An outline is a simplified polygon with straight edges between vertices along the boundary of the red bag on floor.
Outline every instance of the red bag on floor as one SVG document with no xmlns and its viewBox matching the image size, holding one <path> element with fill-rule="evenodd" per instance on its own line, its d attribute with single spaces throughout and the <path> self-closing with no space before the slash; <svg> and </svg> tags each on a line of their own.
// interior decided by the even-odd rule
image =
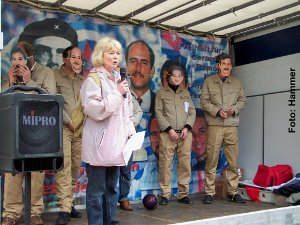
<svg viewBox="0 0 300 225">
<path fill-rule="evenodd" d="M 278 165 L 270 167 L 266 165 L 260 165 L 259 164 L 258 169 L 256 174 L 253 180 L 253 183 L 260 186 L 267 187 L 275 186 L 279 185 L 288 181 L 293 178 L 292 170 L 291 166 L 287 165 Z"/>
<path fill-rule="evenodd" d="M 259 198 L 259 194 L 260 188 L 259 188 L 248 186 L 245 187 L 247 193 L 251 200 L 255 202 L 259 202 L 260 201 Z"/>
</svg>

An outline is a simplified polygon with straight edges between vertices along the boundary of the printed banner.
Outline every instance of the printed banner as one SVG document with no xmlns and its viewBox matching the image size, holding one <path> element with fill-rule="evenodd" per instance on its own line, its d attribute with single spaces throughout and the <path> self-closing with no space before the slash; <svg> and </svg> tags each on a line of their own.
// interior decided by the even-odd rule
<svg viewBox="0 0 300 225">
<path fill-rule="evenodd" d="M 199 99 L 203 82 L 205 78 L 217 72 L 215 57 L 221 53 L 229 51 L 229 42 L 225 39 L 210 37 L 196 37 L 178 33 L 148 28 L 144 26 L 121 25 L 109 24 L 98 19 L 84 17 L 62 13 L 45 11 L 17 5 L 12 3 L 3 2 L 2 7 L 2 21 L 3 41 L 1 77 L 6 75 L 11 65 L 10 58 L 10 50 L 19 40 L 26 40 L 34 46 L 36 54 L 36 61 L 54 69 L 62 65 L 62 50 L 71 45 L 78 45 L 83 52 L 84 64 L 84 74 L 87 74 L 92 67 L 90 61 L 92 52 L 98 40 L 105 36 L 113 37 L 121 42 L 123 50 L 121 66 L 129 69 L 131 86 L 145 92 L 144 100 L 141 104 L 143 112 L 142 122 L 138 125 L 137 131 L 146 131 L 143 148 L 135 152 L 133 156 L 133 164 L 131 168 L 132 182 L 131 180 L 130 200 L 140 199 L 148 193 L 159 193 L 160 189 L 159 184 L 158 158 L 159 128 L 153 110 L 155 94 L 161 86 L 165 85 L 166 71 L 173 65 L 181 66 L 185 72 L 185 79 L 184 84 L 191 94 L 194 104 L 197 109 L 197 118 L 192 130 L 193 136 L 191 167 L 192 165 L 192 175 L 190 183 L 190 193 L 203 192 L 204 169 L 206 154 L 206 125 L 203 112 L 200 107 Z M 126 51 L 132 42 L 140 39 L 148 45 L 150 67 L 148 69 L 143 67 L 130 69 L 126 60 Z M 51 207 L 55 206 L 56 199 L 55 176 L 49 172 L 45 180 L 44 197 L 46 206 Z M 85 204 L 85 191 L 87 180 L 84 164 L 80 169 L 77 183 L 75 189 L 76 204 Z M 177 160 L 175 156 L 173 166 L 172 189 L 174 196 L 177 191 Z M 219 174 L 226 163 L 222 154 L 218 169 Z M 138 69 L 141 74 L 138 79 L 134 75 Z"/>
</svg>

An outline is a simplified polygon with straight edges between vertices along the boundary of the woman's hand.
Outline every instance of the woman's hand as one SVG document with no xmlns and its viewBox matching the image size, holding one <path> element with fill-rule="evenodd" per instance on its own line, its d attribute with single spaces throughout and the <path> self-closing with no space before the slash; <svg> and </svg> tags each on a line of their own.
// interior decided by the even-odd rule
<svg viewBox="0 0 300 225">
<path fill-rule="evenodd" d="M 18 67 L 17 65 L 13 65 L 9 70 L 9 71 L 8 73 L 10 86 L 11 86 L 16 82 L 16 78 L 18 71 Z"/>
<path fill-rule="evenodd" d="M 117 88 L 119 92 L 123 95 L 127 93 L 129 90 L 129 88 L 127 80 L 125 80 L 119 83 L 118 84 Z"/>
<path fill-rule="evenodd" d="M 19 74 L 17 75 L 22 76 L 23 76 L 23 79 L 24 83 L 28 83 L 28 82 L 31 78 L 31 72 L 30 70 L 26 65 L 22 66 L 20 64 L 18 71 L 19 69 Z"/>
</svg>

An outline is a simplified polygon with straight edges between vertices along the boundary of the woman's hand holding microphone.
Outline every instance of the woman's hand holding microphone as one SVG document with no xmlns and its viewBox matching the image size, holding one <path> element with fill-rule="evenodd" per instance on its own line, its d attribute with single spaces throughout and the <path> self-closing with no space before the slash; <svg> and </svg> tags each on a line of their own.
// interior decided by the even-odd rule
<svg viewBox="0 0 300 225">
<path fill-rule="evenodd" d="M 120 93 L 124 96 L 129 90 L 129 85 L 127 81 L 128 80 L 124 80 L 119 83 L 118 84 L 117 88 Z"/>
</svg>

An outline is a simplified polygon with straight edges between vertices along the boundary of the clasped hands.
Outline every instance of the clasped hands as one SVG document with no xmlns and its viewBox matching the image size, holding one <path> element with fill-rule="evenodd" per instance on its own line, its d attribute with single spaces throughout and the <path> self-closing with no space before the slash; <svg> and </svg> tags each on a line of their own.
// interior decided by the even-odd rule
<svg viewBox="0 0 300 225">
<path fill-rule="evenodd" d="M 228 111 L 220 110 L 220 117 L 221 119 L 225 119 L 231 116 L 235 113 L 235 111 L 233 107 L 230 107 L 226 110 Z"/>
<path fill-rule="evenodd" d="M 175 131 L 174 129 L 170 129 L 168 133 L 170 139 L 172 140 L 176 140 L 180 138 L 184 139 L 186 138 L 188 133 L 188 129 L 186 128 L 182 129 L 182 130 L 180 134 Z"/>
<path fill-rule="evenodd" d="M 8 73 L 9 77 L 10 85 L 13 85 L 17 80 L 17 76 L 22 77 L 23 77 L 23 82 L 26 83 L 31 79 L 31 72 L 29 68 L 25 65 L 13 65 L 10 69 Z"/>
</svg>

